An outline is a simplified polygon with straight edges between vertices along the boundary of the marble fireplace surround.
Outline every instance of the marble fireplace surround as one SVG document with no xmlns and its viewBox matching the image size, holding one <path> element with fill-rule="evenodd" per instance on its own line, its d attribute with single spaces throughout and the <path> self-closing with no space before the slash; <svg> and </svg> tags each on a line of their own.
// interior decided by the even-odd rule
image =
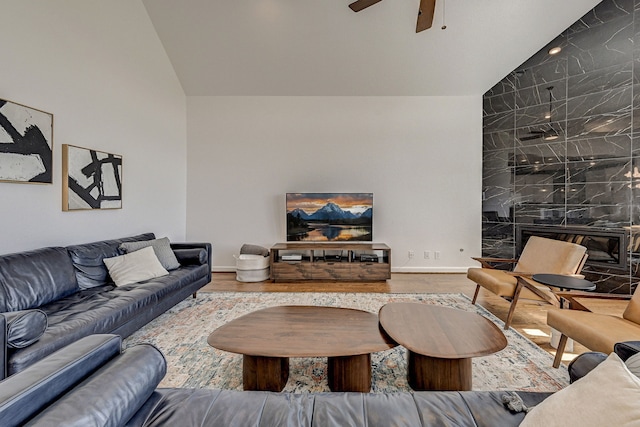
<svg viewBox="0 0 640 427">
<path fill-rule="evenodd" d="M 640 279 L 636 243 L 640 241 L 640 0 L 605 0 L 506 76 L 483 96 L 483 213 L 482 234 L 483 256 L 514 257 L 519 253 L 519 230 L 553 227 L 582 230 L 581 235 L 588 236 L 602 231 L 616 235 L 625 234 L 626 241 L 622 242 L 620 262 L 615 265 L 590 261 L 585 268 L 587 278 L 597 283 L 599 292 L 633 292 Z M 556 46 L 563 48 L 558 55 L 550 55 L 549 49 Z M 552 133 L 556 139 L 544 138 Z"/>
</svg>

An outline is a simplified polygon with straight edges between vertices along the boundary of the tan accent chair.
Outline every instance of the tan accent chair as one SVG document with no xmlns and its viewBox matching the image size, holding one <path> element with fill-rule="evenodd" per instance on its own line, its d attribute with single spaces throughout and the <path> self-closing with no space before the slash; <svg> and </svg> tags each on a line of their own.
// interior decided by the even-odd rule
<svg viewBox="0 0 640 427">
<path fill-rule="evenodd" d="M 591 350 L 609 354 L 614 351 L 614 345 L 618 342 L 640 340 L 640 292 L 637 287 L 633 295 L 585 293 L 578 292 L 558 293 L 558 296 L 564 298 L 569 304 L 570 309 L 550 309 L 547 314 L 547 324 L 561 333 L 553 367 L 559 367 L 566 344 L 569 337 Z M 621 316 L 596 313 L 590 311 L 576 299 L 596 299 L 619 300 L 629 300 L 625 310 Z"/>
<path fill-rule="evenodd" d="M 531 275 L 541 273 L 570 275 L 580 277 L 579 274 L 583 267 L 587 257 L 586 248 L 577 244 L 535 236 L 531 236 L 527 242 L 519 259 L 473 258 L 481 263 L 482 267 L 468 269 L 467 277 L 477 284 L 472 303 L 475 305 L 481 286 L 501 297 L 511 301 L 510 307 L 505 324 L 504 329 L 508 330 L 510 326 L 517 302 L 521 298 L 542 301 L 558 306 L 559 300 L 549 287 L 532 280 Z M 515 267 L 510 271 L 495 269 L 494 264 L 515 263 Z"/>
</svg>

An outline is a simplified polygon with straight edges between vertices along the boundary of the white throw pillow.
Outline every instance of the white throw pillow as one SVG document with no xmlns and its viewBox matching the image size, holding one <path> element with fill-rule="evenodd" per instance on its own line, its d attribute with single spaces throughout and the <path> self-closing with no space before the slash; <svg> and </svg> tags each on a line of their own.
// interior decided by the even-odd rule
<svg viewBox="0 0 640 427">
<path fill-rule="evenodd" d="M 107 268 L 112 279 L 117 286 L 122 286 L 170 274 L 163 267 L 156 256 L 153 247 L 149 246 L 131 253 L 111 258 L 105 258 L 103 261 Z"/>
<path fill-rule="evenodd" d="M 565 427 L 640 426 L 640 379 L 631 373 L 624 363 L 615 353 L 611 353 L 606 360 L 601 363 L 585 376 L 547 398 L 531 410 L 525 417 L 520 427 L 560 426 Z"/>
</svg>

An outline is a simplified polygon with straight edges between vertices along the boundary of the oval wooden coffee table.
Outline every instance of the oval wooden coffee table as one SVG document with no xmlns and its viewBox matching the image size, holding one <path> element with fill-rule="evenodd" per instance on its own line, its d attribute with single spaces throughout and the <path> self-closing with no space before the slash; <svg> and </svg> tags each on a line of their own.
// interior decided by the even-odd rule
<svg viewBox="0 0 640 427">
<path fill-rule="evenodd" d="M 332 391 L 346 391 L 369 392 L 371 387 L 371 353 L 386 350 L 397 345 L 379 326 L 377 314 L 354 309 L 312 306 L 279 306 L 259 310 L 240 317 L 220 327 L 210 334 L 207 341 L 212 347 L 226 351 L 243 354 L 243 389 L 249 390 L 281 391 L 289 378 L 289 357 L 328 357 L 328 384 Z"/>
<path fill-rule="evenodd" d="M 379 312 L 380 324 L 393 340 L 408 349 L 408 383 L 415 390 L 472 390 L 472 358 L 492 354 L 505 348 L 508 342 L 499 327 L 489 320 L 478 314 L 457 309 L 421 303 L 390 303 L 382 307 Z"/>
</svg>

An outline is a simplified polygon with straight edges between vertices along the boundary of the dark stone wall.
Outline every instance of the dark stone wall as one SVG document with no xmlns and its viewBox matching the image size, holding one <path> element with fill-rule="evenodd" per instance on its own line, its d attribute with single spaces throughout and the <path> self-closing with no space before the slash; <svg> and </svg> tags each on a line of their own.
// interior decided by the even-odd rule
<svg viewBox="0 0 640 427">
<path fill-rule="evenodd" d="M 640 45 L 640 0 L 605 0 L 488 91 L 483 97 L 483 256 L 513 257 L 518 255 L 517 236 L 519 225 L 532 226 L 578 227 L 587 230 L 623 230 L 629 235 L 619 253 L 627 259 L 624 267 L 587 266 L 584 271 L 588 279 L 598 282 L 598 291 L 631 293 L 640 279 L 637 269 L 640 252 L 635 246 L 640 237 Z M 549 55 L 548 50 L 557 45 L 563 49 L 558 55 Z"/>
</svg>

